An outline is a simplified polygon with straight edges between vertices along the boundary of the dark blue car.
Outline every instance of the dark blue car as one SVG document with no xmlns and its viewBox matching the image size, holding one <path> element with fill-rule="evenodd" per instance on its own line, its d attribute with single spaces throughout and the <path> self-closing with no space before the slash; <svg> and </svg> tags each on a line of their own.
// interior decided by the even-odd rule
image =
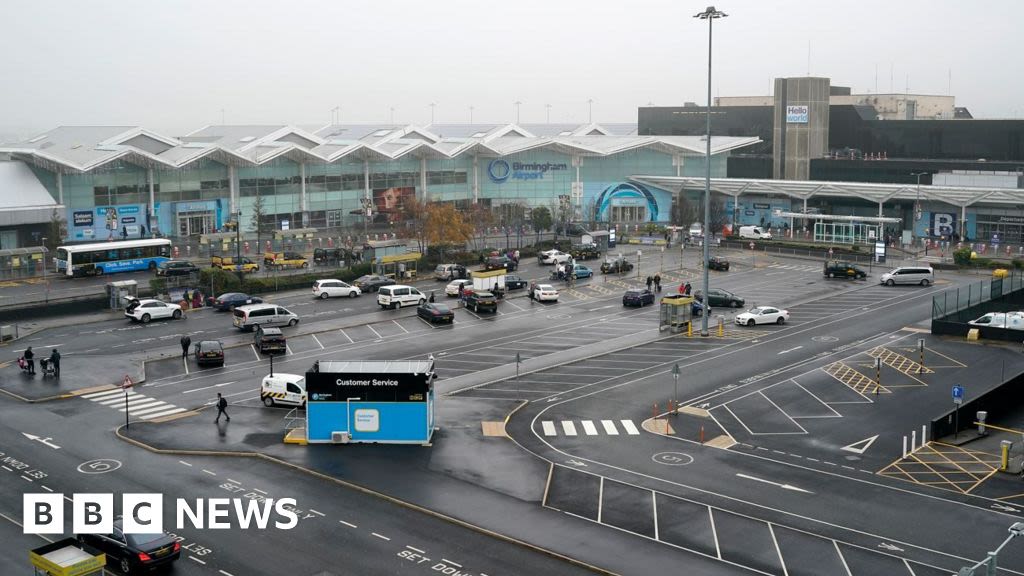
<svg viewBox="0 0 1024 576">
<path fill-rule="evenodd" d="M 236 307 L 251 304 L 258 304 L 264 302 L 261 298 L 248 295 L 244 293 L 226 293 L 219 296 L 213 301 L 212 306 L 221 311 L 227 311 L 232 310 Z"/>
<path fill-rule="evenodd" d="M 622 299 L 623 306 L 630 306 L 641 307 L 650 304 L 654 304 L 655 300 L 655 296 L 653 292 L 647 289 L 632 289 L 625 292 Z"/>
</svg>

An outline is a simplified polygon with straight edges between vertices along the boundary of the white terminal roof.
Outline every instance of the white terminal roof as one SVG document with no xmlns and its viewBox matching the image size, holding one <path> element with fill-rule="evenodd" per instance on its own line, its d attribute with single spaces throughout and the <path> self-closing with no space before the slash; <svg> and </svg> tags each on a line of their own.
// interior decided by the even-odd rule
<svg viewBox="0 0 1024 576">
<path fill-rule="evenodd" d="M 9 154 L 12 159 L 30 162 L 52 171 L 87 172 L 118 160 L 153 168 L 180 168 L 206 158 L 234 166 L 259 166 L 282 156 L 297 162 L 334 162 L 344 158 L 375 161 L 397 160 L 409 156 L 416 158 L 449 159 L 469 155 L 495 157 L 533 150 L 547 150 L 583 156 L 605 156 L 642 148 L 654 149 L 670 154 L 704 155 L 705 141 L 703 136 L 638 136 L 635 124 L 438 124 L 426 126 L 387 124 L 341 124 L 318 127 L 302 127 L 290 125 L 239 125 L 207 126 L 178 138 L 163 136 L 140 127 L 122 126 L 61 126 L 25 141 L 0 145 L 0 154 Z M 711 153 L 716 154 L 758 143 L 760 138 L 713 136 Z"/>
<path fill-rule="evenodd" d="M 872 203 L 883 203 L 895 200 L 913 201 L 919 199 L 937 201 L 962 207 L 966 207 L 982 201 L 987 204 L 1017 205 L 1024 203 L 1024 189 L 927 185 L 919 187 L 915 184 L 891 184 L 847 182 L 742 179 L 726 178 L 712 178 L 710 190 L 731 196 L 776 194 L 798 199 L 807 199 L 817 196 L 859 198 Z M 675 191 L 683 189 L 705 189 L 705 178 L 633 175 L 632 180 L 668 191 Z"/>
</svg>

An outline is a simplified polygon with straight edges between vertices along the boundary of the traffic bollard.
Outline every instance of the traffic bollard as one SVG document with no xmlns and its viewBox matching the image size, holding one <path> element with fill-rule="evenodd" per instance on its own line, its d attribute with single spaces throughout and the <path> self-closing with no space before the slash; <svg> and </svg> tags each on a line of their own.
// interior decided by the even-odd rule
<svg viewBox="0 0 1024 576">
<path fill-rule="evenodd" d="M 724 317 L 719 316 L 718 335 L 720 337 L 724 337 Z"/>
<path fill-rule="evenodd" d="M 699 440 L 701 445 L 705 444 L 704 443 L 704 427 L 702 424 L 700 427 L 700 433 Z"/>
<path fill-rule="evenodd" d="M 1013 445 L 1013 442 L 1008 440 L 1002 440 L 1000 443 L 1000 450 L 1001 448 L 1000 457 L 1001 455 L 1000 464 L 1000 471 L 1007 471 L 1009 462 L 1009 455 Z"/>
<path fill-rule="evenodd" d="M 687 335 L 688 337 L 692 337 L 692 321 L 687 321 Z"/>
</svg>

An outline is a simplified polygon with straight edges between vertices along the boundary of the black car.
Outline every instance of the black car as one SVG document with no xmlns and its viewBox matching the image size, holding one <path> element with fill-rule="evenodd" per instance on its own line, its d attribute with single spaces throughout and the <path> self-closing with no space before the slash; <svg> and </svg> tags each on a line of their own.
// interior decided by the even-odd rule
<svg viewBox="0 0 1024 576">
<path fill-rule="evenodd" d="M 627 272 L 633 269 L 633 265 L 624 258 L 619 258 L 612 260 L 607 260 L 603 262 L 600 268 L 601 272 L 605 274 L 616 273 L 622 273 Z"/>
<path fill-rule="evenodd" d="M 313 259 L 316 265 L 337 265 L 347 259 L 348 251 L 342 248 L 314 248 Z"/>
<path fill-rule="evenodd" d="M 725 290 L 712 288 L 708 292 L 709 296 L 708 303 L 712 308 L 717 307 L 742 307 L 745 303 L 744 299 L 732 293 Z M 699 290 L 694 295 L 695 299 L 700 302 L 704 302 L 703 293 Z"/>
<path fill-rule="evenodd" d="M 635 306 L 642 307 L 646 305 L 655 303 L 655 295 L 651 290 L 645 289 L 632 289 L 626 291 L 623 296 L 622 299 L 623 306 Z"/>
<path fill-rule="evenodd" d="M 471 309 L 475 312 L 479 312 L 482 310 L 497 313 L 497 297 L 492 292 L 486 291 L 474 291 L 466 295 L 464 300 L 466 309 Z"/>
<path fill-rule="evenodd" d="M 528 284 L 528 281 L 516 275 L 505 275 L 505 285 L 507 290 L 514 290 L 519 289 L 526 288 Z"/>
<path fill-rule="evenodd" d="M 452 323 L 454 319 L 454 313 L 446 304 L 426 302 L 417 307 L 417 316 L 426 320 L 431 323 L 442 322 Z"/>
<path fill-rule="evenodd" d="M 156 272 L 157 276 L 183 276 L 192 274 L 198 272 L 199 268 L 189 261 L 181 260 L 167 260 L 158 264 Z"/>
<path fill-rule="evenodd" d="M 489 256 L 485 262 L 485 271 L 495 270 L 504 269 L 507 271 L 515 271 L 517 268 L 517 263 L 513 260 L 506 256 L 502 255 L 503 256 Z"/>
<path fill-rule="evenodd" d="M 865 271 L 852 263 L 833 260 L 829 260 L 824 263 L 823 274 L 826 278 L 843 278 L 864 279 L 868 276 Z"/>
<path fill-rule="evenodd" d="M 231 311 L 238 306 L 263 303 L 261 298 L 248 295 L 244 293 L 225 293 L 213 299 L 212 306 L 219 311 Z"/>
<path fill-rule="evenodd" d="M 194 353 L 196 361 L 199 366 L 224 366 L 224 349 L 221 341 L 211 340 L 205 340 L 195 344 L 194 349 Z"/>
<path fill-rule="evenodd" d="M 710 270 L 729 271 L 730 264 L 728 260 L 724 258 L 716 256 L 710 256 L 708 262 L 708 269 Z"/>
<path fill-rule="evenodd" d="M 260 353 L 287 353 L 287 348 L 286 337 L 279 328 L 260 325 L 257 329 L 254 338 L 254 345 Z"/>
<path fill-rule="evenodd" d="M 568 251 L 574 259 L 579 260 L 597 259 L 601 256 L 601 252 L 599 248 L 596 244 L 591 243 L 587 244 L 583 244 L 574 246 Z"/>
<path fill-rule="evenodd" d="M 124 534 L 122 530 L 122 518 L 114 521 L 113 533 L 105 535 L 95 534 L 81 534 L 77 537 L 80 542 L 93 547 L 106 554 L 107 564 L 115 566 L 125 575 L 172 564 L 180 557 L 180 543 L 173 537 L 163 532 L 150 534 Z"/>
<path fill-rule="evenodd" d="M 376 292 L 383 286 L 394 285 L 396 282 L 392 279 L 378 275 L 363 275 L 351 283 L 359 288 L 363 292 Z"/>
</svg>

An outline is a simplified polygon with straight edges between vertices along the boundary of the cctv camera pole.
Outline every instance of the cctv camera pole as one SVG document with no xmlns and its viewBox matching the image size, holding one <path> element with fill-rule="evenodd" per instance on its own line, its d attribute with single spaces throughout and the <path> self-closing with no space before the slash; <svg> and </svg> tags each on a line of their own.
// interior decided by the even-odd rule
<svg viewBox="0 0 1024 576">
<path fill-rule="evenodd" d="M 995 550 L 987 553 L 986 559 L 982 560 L 971 566 L 962 568 L 957 572 L 957 576 L 976 576 L 978 569 L 984 566 L 986 576 L 996 576 L 997 572 L 997 559 L 998 555 L 1007 544 L 1014 538 L 1024 534 L 1024 523 L 1018 522 L 1010 526 L 1008 530 L 1010 534 Z"/>
</svg>

